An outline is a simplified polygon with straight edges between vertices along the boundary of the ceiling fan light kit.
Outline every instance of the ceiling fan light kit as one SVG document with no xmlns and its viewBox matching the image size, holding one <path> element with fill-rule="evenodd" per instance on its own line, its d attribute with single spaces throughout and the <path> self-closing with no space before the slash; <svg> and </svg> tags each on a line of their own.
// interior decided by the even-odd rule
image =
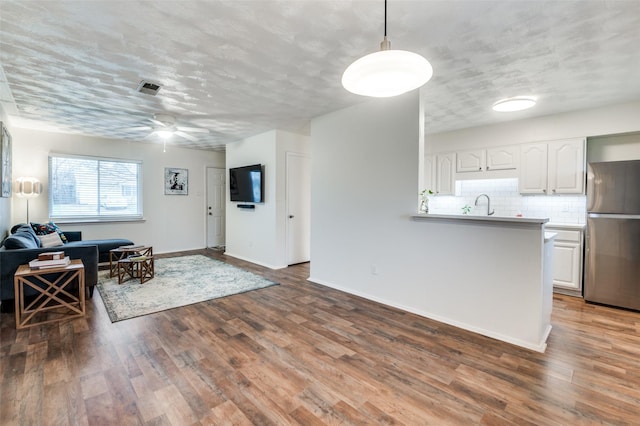
<svg viewBox="0 0 640 426">
<path fill-rule="evenodd" d="M 536 105 L 536 97 L 521 96 L 517 96 L 519 97 L 508 98 L 500 100 L 494 103 L 492 109 L 498 112 L 514 112 L 524 110 L 532 107 Z"/>
<path fill-rule="evenodd" d="M 384 38 L 380 45 L 381 50 L 363 57 L 352 63 L 345 71 L 342 77 L 342 84 L 345 89 L 355 94 L 373 97 L 388 97 L 397 96 L 420 87 L 430 80 L 433 74 L 433 69 L 430 63 L 422 56 L 412 52 L 400 50 L 392 50 L 386 34 L 387 10 L 387 4 L 385 0 Z"/>
<path fill-rule="evenodd" d="M 205 128 L 193 127 L 188 127 L 176 125 L 176 118 L 171 115 L 158 113 L 148 120 L 152 122 L 154 126 L 143 126 L 132 128 L 130 130 L 150 130 L 151 132 L 147 137 L 154 135 L 160 137 L 165 142 L 173 136 L 175 135 L 191 141 L 197 141 L 198 139 L 189 133 L 209 133 L 209 130 Z"/>
</svg>

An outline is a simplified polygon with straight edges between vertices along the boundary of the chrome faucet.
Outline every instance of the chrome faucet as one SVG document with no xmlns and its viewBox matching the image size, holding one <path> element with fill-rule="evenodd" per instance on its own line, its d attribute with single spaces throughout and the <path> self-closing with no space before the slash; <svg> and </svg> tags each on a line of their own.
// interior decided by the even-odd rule
<svg viewBox="0 0 640 426">
<path fill-rule="evenodd" d="M 488 195 L 486 194 L 481 194 L 476 198 L 475 203 L 476 207 L 478 204 L 478 199 L 483 196 L 487 198 L 487 215 L 489 216 L 494 214 L 495 212 L 496 211 L 491 211 L 490 206 L 490 199 Z"/>
</svg>

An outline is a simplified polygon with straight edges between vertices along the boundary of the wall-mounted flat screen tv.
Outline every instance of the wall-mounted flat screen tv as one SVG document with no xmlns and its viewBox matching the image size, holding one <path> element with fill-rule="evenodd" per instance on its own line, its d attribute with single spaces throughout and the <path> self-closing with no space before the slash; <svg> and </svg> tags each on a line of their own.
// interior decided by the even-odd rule
<svg viewBox="0 0 640 426">
<path fill-rule="evenodd" d="M 242 202 L 263 203 L 263 166 L 259 164 L 234 168 L 229 168 L 230 201 Z"/>
</svg>

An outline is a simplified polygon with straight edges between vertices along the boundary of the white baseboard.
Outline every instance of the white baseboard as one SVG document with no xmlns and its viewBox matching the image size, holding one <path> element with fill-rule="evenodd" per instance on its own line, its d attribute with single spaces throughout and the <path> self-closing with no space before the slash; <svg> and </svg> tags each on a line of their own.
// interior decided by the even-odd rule
<svg viewBox="0 0 640 426">
<path fill-rule="evenodd" d="M 272 269 L 280 269 L 285 268 L 289 265 L 279 265 L 281 266 L 267 264 L 253 259 L 237 255 L 234 254 L 227 251 L 223 253 L 228 256 L 233 257 L 237 259 L 246 261 L 262 266 Z"/>
</svg>

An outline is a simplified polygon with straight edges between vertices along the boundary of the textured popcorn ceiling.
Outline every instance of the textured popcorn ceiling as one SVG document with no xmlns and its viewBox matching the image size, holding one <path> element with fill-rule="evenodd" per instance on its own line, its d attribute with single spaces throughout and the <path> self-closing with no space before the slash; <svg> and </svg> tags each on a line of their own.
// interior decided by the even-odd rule
<svg viewBox="0 0 640 426">
<path fill-rule="evenodd" d="M 5 73 L 0 72 L 0 98 L 14 125 L 148 142 L 148 131 L 127 129 L 148 124 L 154 113 L 169 113 L 178 117 L 178 124 L 208 128 L 210 134 L 194 134 L 198 142 L 175 137 L 171 143 L 208 150 L 274 128 L 308 133 L 309 119 L 368 99 L 345 92 L 340 83 L 342 72 L 354 59 L 377 50 L 383 33 L 383 1 L 312 0 L 196 1 L 55 1 L 0 1 L 0 62 Z M 640 0 L 575 1 L 388 1 L 388 34 L 393 48 L 415 51 L 426 57 L 433 65 L 435 75 L 426 87 L 426 132 L 433 133 L 509 120 L 557 113 L 640 99 Z M 537 95 L 540 103 L 534 109 L 510 115 L 492 112 L 491 106 L 497 99 L 522 94 Z M 156 98 L 134 91 L 142 78 L 164 85 Z"/>
</svg>

